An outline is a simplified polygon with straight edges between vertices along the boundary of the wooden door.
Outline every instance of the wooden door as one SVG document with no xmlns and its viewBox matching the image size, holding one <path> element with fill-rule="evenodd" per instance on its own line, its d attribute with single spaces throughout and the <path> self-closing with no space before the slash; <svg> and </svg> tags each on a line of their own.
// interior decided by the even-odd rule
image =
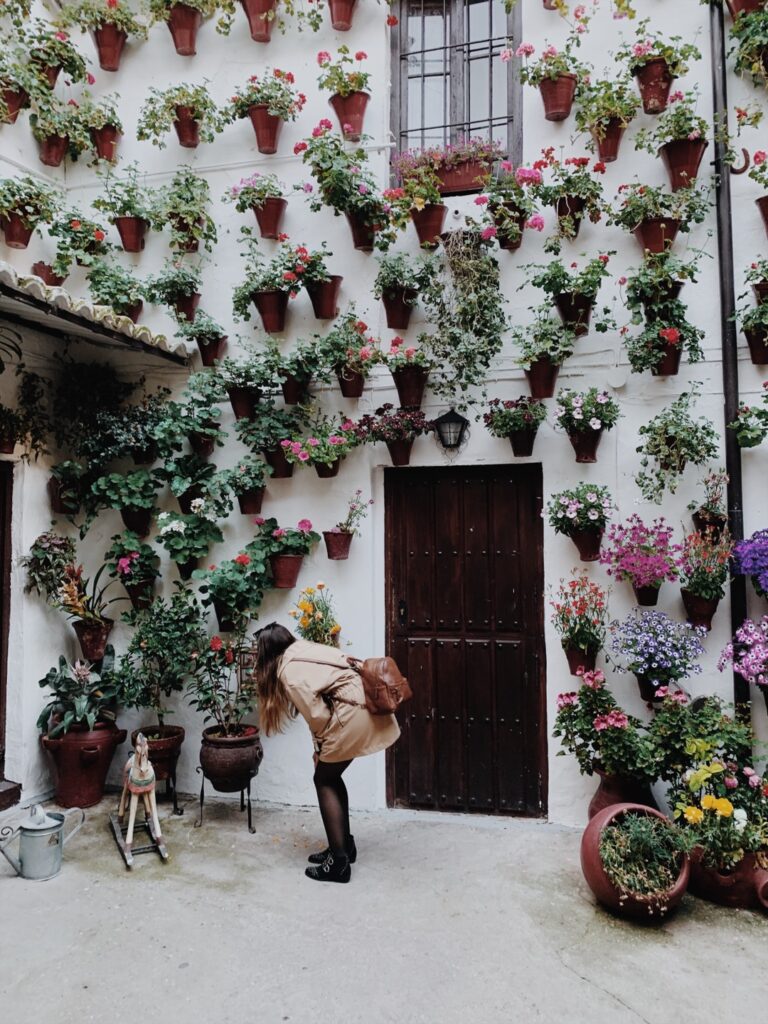
<svg viewBox="0 0 768 1024">
<path fill-rule="evenodd" d="M 386 469 L 385 488 L 388 648 L 412 683 L 414 697 L 399 714 L 403 736 L 388 755 L 388 796 L 390 804 L 444 810 L 541 816 L 546 813 L 546 763 L 545 660 L 543 633 L 543 574 L 542 483 L 540 466 Z"/>
<path fill-rule="evenodd" d="M 11 495 L 13 464 L 9 462 L 0 461 L 0 783 L 4 778 L 6 716 L 7 668 L 8 636 L 10 612 L 10 576 L 11 556 L 10 541 Z"/>
</svg>

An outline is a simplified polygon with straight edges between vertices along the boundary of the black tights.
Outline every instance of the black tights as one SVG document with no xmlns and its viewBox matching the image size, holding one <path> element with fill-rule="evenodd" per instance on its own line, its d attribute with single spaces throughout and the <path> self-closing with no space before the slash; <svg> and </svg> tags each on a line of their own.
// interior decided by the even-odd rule
<svg viewBox="0 0 768 1024">
<path fill-rule="evenodd" d="M 319 761 L 315 767 L 314 780 L 318 798 L 318 803 L 327 837 L 329 847 L 334 854 L 345 854 L 350 833 L 348 793 L 342 775 L 351 763 L 351 760 L 331 763 Z"/>
</svg>

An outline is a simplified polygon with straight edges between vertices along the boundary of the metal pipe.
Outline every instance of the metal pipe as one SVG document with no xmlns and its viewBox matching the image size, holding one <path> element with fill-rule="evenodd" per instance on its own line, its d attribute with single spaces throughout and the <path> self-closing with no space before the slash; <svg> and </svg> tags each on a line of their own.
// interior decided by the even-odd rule
<svg viewBox="0 0 768 1024">
<path fill-rule="evenodd" d="M 727 73 L 723 5 L 712 3 L 710 7 L 710 32 L 714 123 L 715 127 L 715 156 L 714 160 L 719 271 L 724 421 L 726 425 L 736 419 L 739 406 L 738 356 L 736 326 L 734 320 L 735 304 L 732 212 L 729 166 L 726 162 L 728 116 L 727 107 Z M 725 427 L 725 459 L 728 476 L 727 497 L 730 529 L 734 540 L 742 540 L 744 535 L 742 469 L 741 451 L 734 432 Z M 747 616 L 746 578 L 739 574 L 732 579 L 730 586 L 731 631 L 733 635 Z M 745 718 L 750 712 L 750 692 L 748 682 L 734 672 L 733 677 L 734 703 Z"/>
</svg>

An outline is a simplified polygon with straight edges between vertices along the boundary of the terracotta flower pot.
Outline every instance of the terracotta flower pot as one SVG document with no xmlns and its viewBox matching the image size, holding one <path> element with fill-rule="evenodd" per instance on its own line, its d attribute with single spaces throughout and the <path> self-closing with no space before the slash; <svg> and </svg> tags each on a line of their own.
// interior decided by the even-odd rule
<svg viewBox="0 0 768 1024">
<path fill-rule="evenodd" d="M 661 253 L 672 246 L 679 229 L 680 221 L 674 218 L 649 218 L 638 225 L 633 232 L 642 249 L 652 253 Z"/>
<path fill-rule="evenodd" d="M 392 372 L 401 407 L 408 408 L 420 408 L 429 374 L 427 370 L 417 365 L 407 365 Z"/>
<path fill-rule="evenodd" d="M 295 587 L 302 564 L 304 556 L 296 554 L 274 554 L 269 556 L 269 560 L 273 578 L 273 587 L 280 589 L 289 589 Z"/>
<path fill-rule="evenodd" d="M 244 491 L 237 495 L 241 514 L 248 515 L 256 515 L 260 513 L 266 488 L 262 487 L 255 487 L 248 490 Z"/>
<path fill-rule="evenodd" d="M 32 236 L 34 228 L 28 226 L 18 213 L 12 212 L 0 218 L 0 226 L 4 232 L 5 243 L 9 248 L 18 249 L 26 249 Z"/>
<path fill-rule="evenodd" d="M 414 438 L 386 442 L 392 463 L 396 467 L 409 465 L 411 453 L 414 442 Z"/>
<path fill-rule="evenodd" d="M 513 238 L 509 233 L 509 221 L 498 216 L 493 219 L 497 229 L 497 240 L 501 249 L 508 251 L 515 251 L 519 249 L 522 243 L 523 237 L 523 232 L 527 218 L 525 212 L 520 210 L 512 203 L 507 203 L 503 204 L 512 219 L 516 222 L 519 232 L 517 238 Z"/>
<path fill-rule="evenodd" d="M 605 163 L 616 161 L 625 128 L 620 119 L 611 117 L 601 133 L 592 132 L 597 148 L 599 160 Z"/>
<path fill-rule="evenodd" d="M 428 204 L 421 210 L 411 209 L 411 217 L 421 246 L 427 248 L 434 248 L 438 245 L 447 213 L 447 207 L 443 204 Z"/>
<path fill-rule="evenodd" d="M 608 910 L 621 917 L 645 921 L 664 919 L 682 900 L 688 886 L 690 871 L 689 857 L 680 854 L 676 880 L 663 894 L 649 897 L 622 892 L 611 880 L 605 870 L 600 854 L 600 841 L 603 830 L 614 822 L 629 814 L 641 814 L 667 820 L 663 814 L 651 808 L 635 803 L 620 803 L 605 808 L 594 815 L 583 834 L 581 844 L 581 866 L 586 881 L 599 903 Z"/>
<path fill-rule="evenodd" d="M 571 237 L 575 238 L 578 236 L 585 208 L 585 201 L 581 196 L 562 196 L 557 200 L 555 208 L 558 221 L 563 222 L 566 218 L 570 218 L 573 226 L 573 233 Z"/>
<path fill-rule="evenodd" d="M 329 0 L 329 13 L 333 29 L 337 31 L 348 31 L 351 27 L 357 0 Z"/>
<path fill-rule="evenodd" d="M 56 85 L 62 69 L 62 65 L 49 65 L 43 64 L 38 60 L 33 57 L 32 61 L 36 66 L 42 76 L 45 80 L 47 85 L 50 90 L 54 89 Z"/>
<path fill-rule="evenodd" d="M 358 214 L 346 211 L 345 215 L 351 230 L 354 248 L 361 251 L 369 252 L 373 251 L 377 227 L 369 224 L 364 217 Z"/>
<path fill-rule="evenodd" d="M 270 17 L 275 7 L 276 0 L 241 0 L 249 25 L 251 38 L 258 42 L 270 42 L 275 17 Z"/>
<path fill-rule="evenodd" d="M 219 601 L 213 600 L 213 606 L 217 621 L 219 632 L 228 633 L 234 632 L 236 627 L 236 622 L 234 612 L 224 604 Z"/>
<path fill-rule="evenodd" d="M 185 515 L 191 514 L 193 501 L 203 498 L 203 490 L 198 486 L 193 486 L 188 488 L 176 497 L 181 511 Z"/>
<path fill-rule="evenodd" d="M 123 582 L 123 585 L 129 597 L 133 609 L 138 611 L 147 609 L 152 605 L 154 598 L 154 579 L 146 579 L 148 580 L 136 581 L 131 583 Z"/>
<path fill-rule="evenodd" d="M 257 774 L 263 755 L 263 751 L 257 726 L 242 725 L 237 736 L 217 736 L 218 726 L 212 726 L 203 731 L 199 761 L 205 776 L 217 792 L 237 792 L 246 789 L 249 783 Z"/>
<path fill-rule="evenodd" d="M 724 906 L 735 908 L 768 910 L 768 862 L 765 851 L 758 853 L 747 852 L 734 868 L 722 871 L 705 865 L 703 861 L 704 850 L 698 846 L 692 851 L 691 860 L 690 892 L 702 899 Z"/>
<path fill-rule="evenodd" d="M 708 141 L 701 139 L 683 139 L 669 142 L 661 147 L 659 153 L 666 167 L 669 177 L 671 189 L 675 191 L 690 186 L 695 180 L 705 151 L 708 145 Z"/>
<path fill-rule="evenodd" d="M 330 560 L 344 560 L 348 559 L 352 541 L 355 533 L 338 531 L 324 531 L 323 536 L 326 544 L 327 556 Z"/>
<path fill-rule="evenodd" d="M 59 806 L 85 808 L 95 805 L 103 798 L 106 778 L 117 746 L 126 740 L 126 730 L 116 728 L 115 724 L 97 722 L 92 730 L 84 726 L 74 725 L 63 735 L 53 738 L 43 734 L 40 741 L 53 760 L 56 778 L 55 800 Z"/>
<path fill-rule="evenodd" d="M 228 340 L 226 334 L 206 344 L 202 342 L 198 339 L 198 349 L 203 365 L 207 367 L 214 366 L 217 361 L 221 359 Z"/>
<path fill-rule="evenodd" d="M 509 436 L 509 440 L 515 457 L 528 457 L 532 455 L 536 436 L 538 431 L 538 426 L 530 429 L 521 429 L 512 431 Z"/>
<path fill-rule="evenodd" d="M 260 207 L 254 207 L 254 213 L 259 227 L 261 238 L 276 239 L 281 232 L 282 221 L 287 205 L 287 200 L 279 197 L 268 197 Z"/>
<path fill-rule="evenodd" d="M 758 304 L 768 301 L 768 280 L 764 280 L 753 284 L 752 287 Z"/>
<path fill-rule="evenodd" d="M 134 253 L 142 251 L 145 247 L 145 236 L 150 226 L 149 222 L 144 218 L 136 216 L 120 216 L 114 218 L 113 222 L 119 234 L 124 252 Z"/>
<path fill-rule="evenodd" d="M 254 292 L 252 299 L 260 315 L 264 330 L 268 333 L 280 333 L 284 331 L 289 297 L 288 291 L 270 290 L 268 291 Z"/>
<path fill-rule="evenodd" d="M 365 382 L 365 378 L 361 372 L 342 367 L 336 370 L 336 374 L 341 392 L 343 397 L 353 399 L 360 398 L 363 393 Z"/>
<path fill-rule="evenodd" d="M 564 74 L 554 79 L 546 78 L 541 81 L 539 87 L 544 106 L 546 120 L 555 122 L 564 120 L 570 115 L 574 98 L 578 78 L 573 74 Z"/>
<path fill-rule="evenodd" d="M 712 625 L 712 619 L 718 607 L 720 598 L 709 599 L 694 594 L 685 588 L 681 588 L 681 595 L 686 612 L 687 622 L 695 627 L 704 627 L 707 631 L 711 631 Z"/>
<path fill-rule="evenodd" d="M 29 94 L 21 87 L 14 88 L 1 88 L 0 92 L 7 111 L 5 115 L 0 123 L 11 124 L 15 123 L 21 110 L 29 106 Z"/>
<path fill-rule="evenodd" d="M 714 540 L 718 540 L 722 534 L 728 523 L 727 517 L 723 516 L 716 516 L 709 513 L 702 509 L 700 509 L 692 513 L 692 519 L 695 529 L 702 533 L 709 531 Z"/>
<path fill-rule="evenodd" d="M 602 430 L 589 430 L 567 434 L 576 455 L 576 463 L 597 463 L 597 451 L 603 432 Z"/>
<path fill-rule="evenodd" d="M 359 141 L 363 132 L 363 125 L 365 113 L 370 96 L 366 91 L 354 91 L 345 96 L 335 94 L 329 98 L 329 103 L 337 116 L 345 141 Z"/>
<path fill-rule="evenodd" d="M 227 391 L 233 412 L 237 420 L 254 418 L 259 398 L 259 391 L 253 388 L 241 386 L 227 386 Z"/>
<path fill-rule="evenodd" d="M 199 561 L 196 557 L 183 562 L 177 562 L 177 566 L 180 578 L 187 583 L 191 578 L 192 574 L 198 567 Z"/>
<path fill-rule="evenodd" d="M 184 56 L 191 56 L 196 54 L 196 40 L 198 31 L 202 21 L 202 12 L 183 3 L 176 3 L 169 9 L 168 25 L 177 54 Z"/>
<path fill-rule="evenodd" d="M 119 130 L 114 125 L 106 125 L 97 129 L 91 129 L 90 134 L 98 158 L 113 163 L 118 160 L 117 151 L 118 144 L 122 136 Z"/>
<path fill-rule="evenodd" d="M 382 295 L 382 301 L 385 311 L 387 328 L 397 330 L 407 330 L 418 293 L 416 289 L 410 288 L 386 290 Z"/>
<path fill-rule="evenodd" d="M 143 311 L 143 300 L 140 299 L 133 303 L 116 312 L 129 318 L 133 323 L 137 323 Z"/>
<path fill-rule="evenodd" d="M 256 137 L 258 150 L 263 154 L 274 154 L 277 150 L 278 139 L 283 123 L 281 117 L 270 115 L 266 104 L 256 104 L 249 108 L 248 113 L 252 123 Z"/>
<path fill-rule="evenodd" d="M 118 70 L 121 58 L 127 39 L 127 34 L 113 23 L 103 23 L 93 29 L 93 36 L 98 53 L 99 63 L 102 70 L 114 72 Z"/>
<path fill-rule="evenodd" d="M 62 489 L 61 482 L 55 477 L 51 476 L 48 480 L 47 484 L 47 488 L 50 500 L 51 510 L 54 514 L 67 515 L 77 515 L 80 506 L 78 501 L 66 500 L 62 494 Z"/>
<path fill-rule="evenodd" d="M 569 668 L 570 674 L 576 677 L 580 669 L 583 671 L 590 671 L 594 670 L 597 656 L 597 651 L 585 651 L 578 647 L 570 645 L 563 644 L 563 648 Z"/>
<path fill-rule="evenodd" d="M 555 305 L 562 318 L 563 323 L 572 330 L 577 338 L 588 334 L 591 312 L 594 302 L 594 297 L 576 293 L 562 293 L 555 297 Z"/>
<path fill-rule="evenodd" d="M 194 118 L 191 107 L 183 105 L 176 105 L 176 117 L 173 123 L 178 139 L 180 145 L 184 148 L 197 148 L 200 143 L 200 126 L 198 120 Z"/>
<path fill-rule="evenodd" d="M 273 468 L 272 479 L 287 479 L 293 477 L 294 464 L 288 461 L 282 449 L 278 448 L 263 452 L 266 461 Z"/>
<path fill-rule="evenodd" d="M 744 333 L 748 346 L 750 354 L 751 362 L 756 365 L 763 365 L 768 364 L 768 331 L 758 327 L 745 329 Z"/>
<path fill-rule="evenodd" d="M 286 405 L 295 405 L 300 403 L 306 394 L 308 386 L 308 382 L 300 380 L 292 375 L 287 375 L 281 382 L 281 389 L 284 401 Z"/>
<path fill-rule="evenodd" d="M 481 161 L 469 159 L 449 166 L 435 168 L 439 179 L 438 191 L 444 196 L 448 196 L 478 191 L 482 180 L 485 176 L 486 171 Z"/>
<path fill-rule="evenodd" d="M 185 736 L 184 727 L 164 725 L 150 724 L 133 731 L 131 735 L 131 745 L 135 747 L 137 737 L 140 731 L 148 741 L 149 757 L 155 772 L 156 779 L 160 781 L 173 777 Z"/>
<path fill-rule="evenodd" d="M 747 14 L 756 12 L 762 9 L 765 5 L 765 0 L 726 0 L 728 8 L 731 14 L 732 18 L 736 18 L 739 13 L 743 13 Z"/>
<path fill-rule="evenodd" d="M 650 786 L 647 782 L 629 776 L 617 774 L 608 774 L 595 766 L 594 771 L 599 779 L 599 785 L 592 798 L 588 807 L 588 819 L 592 819 L 596 814 L 613 805 L 627 803 L 632 803 L 655 809 L 657 805 Z"/>
<path fill-rule="evenodd" d="M 59 167 L 62 163 L 67 152 L 69 144 L 69 138 L 56 135 L 52 135 L 40 141 L 39 146 L 40 161 L 46 166 Z"/>
<path fill-rule="evenodd" d="M 584 529 L 574 529 L 569 535 L 572 540 L 578 549 L 581 560 L 586 562 L 598 560 L 603 534 L 603 528 Z"/>
<path fill-rule="evenodd" d="M 179 296 L 173 304 L 177 315 L 181 318 L 189 321 L 193 321 L 201 298 L 201 294 L 196 292 L 188 296 Z"/>
<path fill-rule="evenodd" d="M 761 215 L 767 232 L 768 232 L 768 195 L 759 198 L 755 201 Z"/>
<path fill-rule="evenodd" d="M 339 275 L 331 275 L 329 281 L 307 284 L 307 289 L 316 319 L 321 320 L 334 319 L 338 314 L 338 297 L 343 278 Z"/>
<path fill-rule="evenodd" d="M 215 440 L 211 437 L 205 434 L 195 431 L 191 431 L 188 436 L 189 443 L 194 453 L 202 459 L 206 459 L 211 457 L 215 450 Z"/>
<path fill-rule="evenodd" d="M 641 98 L 644 112 L 648 114 L 658 114 L 666 109 L 673 79 L 665 58 L 654 58 L 634 72 Z"/>
<path fill-rule="evenodd" d="M 125 508 L 120 510 L 122 519 L 126 529 L 135 533 L 141 538 L 145 537 L 149 534 L 151 526 L 153 509 L 140 508 Z"/>
<path fill-rule="evenodd" d="M 559 364 L 552 363 L 546 356 L 532 362 L 524 372 L 527 379 L 532 397 L 537 398 L 548 398 L 553 396 L 560 368 Z"/>
<path fill-rule="evenodd" d="M 108 640 L 114 624 L 113 620 L 106 618 L 99 620 L 93 620 L 75 619 L 72 624 L 79 641 L 83 657 L 86 661 L 97 662 L 103 658 Z"/>
<path fill-rule="evenodd" d="M 652 607 L 657 605 L 660 591 L 660 586 L 648 585 L 638 586 L 633 583 L 632 586 L 637 604 L 644 607 Z"/>
<path fill-rule="evenodd" d="M 51 265 L 47 264 L 41 260 L 32 265 L 31 273 L 40 278 L 44 283 L 50 287 L 57 287 L 61 286 L 66 278 L 55 274 Z"/>
<path fill-rule="evenodd" d="M 664 346 L 663 354 L 651 371 L 654 376 L 672 376 L 678 374 L 682 354 L 682 350 L 679 344 L 667 342 Z"/>
<path fill-rule="evenodd" d="M 325 479 L 335 478 L 338 475 L 341 463 L 341 457 L 329 465 L 322 463 L 316 463 L 314 468 L 315 468 L 318 478 Z"/>
</svg>

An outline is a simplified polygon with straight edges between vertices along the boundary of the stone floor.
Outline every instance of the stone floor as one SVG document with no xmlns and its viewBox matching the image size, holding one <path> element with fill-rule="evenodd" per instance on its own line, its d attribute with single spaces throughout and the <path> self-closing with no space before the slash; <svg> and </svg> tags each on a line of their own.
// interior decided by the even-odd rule
<svg viewBox="0 0 768 1024">
<path fill-rule="evenodd" d="M 319 885 L 303 877 L 306 855 L 323 844 L 317 812 L 259 806 L 255 812 L 256 835 L 248 835 L 243 818 L 233 804 L 210 803 L 204 828 L 193 829 L 194 801 L 181 818 L 165 818 L 170 862 L 146 855 L 127 873 L 106 824 L 111 800 L 89 811 L 86 826 L 67 848 L 63 874 L 47 883 L 23 882 L 0 860 L 0 1019 L 15 1024 L 89 1022 L 121 1024 L 135 1021 L 270 1024 L 504 1024 L 540 1021 L 549 1024 L 687 1024 L 762 1021 L 765 1015 L 767 921 L 756 913 L 724 910 L 687 897 L 679 913 L 660 927 L 635 926 L 614 919 L 596 908 L 578 866 L 579 831 L 520 821 L 390 811 L 356 816 L 354 828 L 360 856 L 350 885 Z"/>
</svg>

